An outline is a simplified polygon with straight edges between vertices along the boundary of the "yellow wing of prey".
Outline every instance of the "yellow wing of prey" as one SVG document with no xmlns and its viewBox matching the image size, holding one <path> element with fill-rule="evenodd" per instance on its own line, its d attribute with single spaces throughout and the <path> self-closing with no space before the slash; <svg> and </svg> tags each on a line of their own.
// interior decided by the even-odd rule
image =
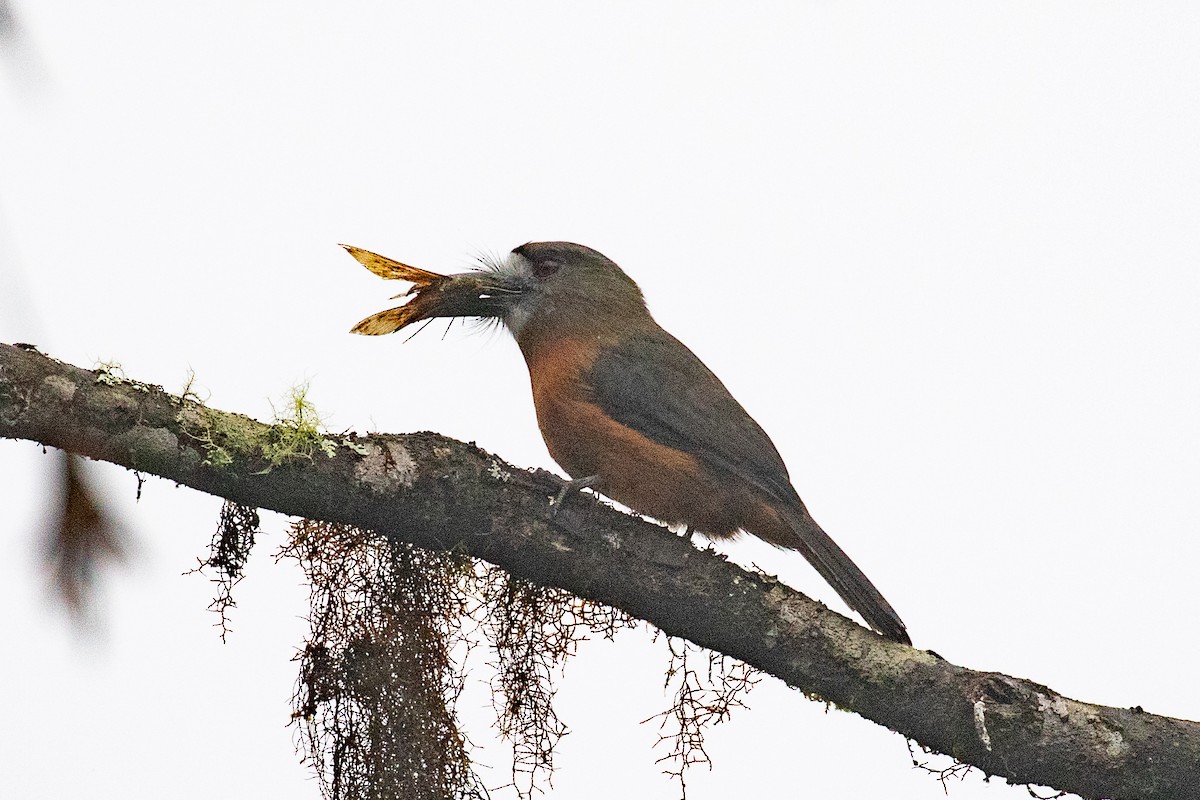
<svg viewBox="0 0 1200 800">
<path fill-rule="evenodd" d="M 420 290 L 445 280 L 446 276 L 412 266 L 352 245 L 340 244 L 344 249 L 361 264 L 377 276 L 389 280 L 403 280 L 415 284 L 408 291 L 396 296 L 417 295 L 410 302 L 367 317 L 356 324 L 350 332 L 366 335 L 382 335 L 392 333 L 415 321 L 425 318 L 422 313 L 424 304 L 420 302 Z"/>
<path fill-rule="evenodd" d="M 516 294 L 516 290 L 499 284 L 492 273 L 480 270 L 452 275 L 445 275 L 411 266 L 357 247 L 342 245 L 355 259 L 373 273 L 385 279 L 406 281 L 414 284 L 411 288 L 395 297 L 409 297 L 405 304 L 367 317 L 353 327 L 350 332 L 368 335 L 380 335 L 394 332 L 414 322 L 440 317 L 478 317 L 497 316 L 504 308 L 497 296 Z"/>
</svg>

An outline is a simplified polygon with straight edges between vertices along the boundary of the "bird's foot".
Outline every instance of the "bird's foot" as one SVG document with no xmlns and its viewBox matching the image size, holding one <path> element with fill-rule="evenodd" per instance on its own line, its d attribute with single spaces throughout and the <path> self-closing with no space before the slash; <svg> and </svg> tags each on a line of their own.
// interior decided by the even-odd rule
<svg viewBox="0 0 1200 800">
<path fill-rule="evenodd" d="M 594 488 L 600 484 L 600 475 L 592 475 L 590 476 L 563 481 L 562 486 L 556 497 L 551 500 L 551 518 L 557 517 L 566 498 L 573 493 L 581 490 L 585 488 Z"/>
</svg>

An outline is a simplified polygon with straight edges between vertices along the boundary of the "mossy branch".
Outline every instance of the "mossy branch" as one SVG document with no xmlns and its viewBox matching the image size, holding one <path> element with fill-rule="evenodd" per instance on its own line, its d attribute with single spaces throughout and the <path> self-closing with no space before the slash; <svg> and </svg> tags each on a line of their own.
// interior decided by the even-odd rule
<svg viewBox="0 0 1200 800">
<path fill-rule="evenodd" d="M 0 437 L 27 439 L 157 475 L 242 504 L 318 520 L 349 524 L 429 549 L 458 550 L 496 564 L 518 576 L 614 606 L 669 633 L 743 661 L 805 692 L 906 735 L 921 745 L 1013 782 L 1047 785 L 1089 798 L 1188 798 L 1200 796 L 1200 724 L 1129 710 L 1080 703 L 1030 681 L 956 666 L 928 652 L 889 642 L 770 578 L 748 572 L 661 529 L 580 496 L 551 518 L 548 500 L 559 488 L 549 475 L 517 469 L 472 446 L 431 433 L 321 438 L 312 457 L 277 460 L 271 450 L 281 431 L 239 415 L 217 411 L 148 386 L 60 363 L 27 348 L 0 345 Z"/>
</svg>

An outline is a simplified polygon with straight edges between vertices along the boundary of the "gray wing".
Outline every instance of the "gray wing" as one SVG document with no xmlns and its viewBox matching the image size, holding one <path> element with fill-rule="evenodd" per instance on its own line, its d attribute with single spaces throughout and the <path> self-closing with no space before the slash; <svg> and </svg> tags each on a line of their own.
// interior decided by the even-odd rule
<svg viewBox="0 0 1200 800">
<path fill-rule="evenodd" d="M 597 405 L 614 420 L 638 431 L 654 441 L 696 456 L 704 465 L 717 472 L 736 475 L 778 500 L 799 501 L 780 455 L 766 433 L 737 402 L 722 383 L 687 347 L 662 329 L 633 335 L 617 346 L 601 352 L 587 376 Z"/>
<path fill-rule="evenodd" d="M 785 466 L 771 440 L 714 375 L 690 350 L 661 329 L 632 336 L 598 357 L 588 376 L 596 403 L 613 419 L 642 433 L 654 441 L 694 455 L 717 475 L 730 474 L 746 481 L 780 503 L 781 510 L 798 538 L 793 546 L 800 551 L 850 606 L 861 614 L 873 628 L 896 641 L 911 643 L 903 622 L 871 582 L 837 544 L 812 520 L 791 483 Z"/>
</svg>

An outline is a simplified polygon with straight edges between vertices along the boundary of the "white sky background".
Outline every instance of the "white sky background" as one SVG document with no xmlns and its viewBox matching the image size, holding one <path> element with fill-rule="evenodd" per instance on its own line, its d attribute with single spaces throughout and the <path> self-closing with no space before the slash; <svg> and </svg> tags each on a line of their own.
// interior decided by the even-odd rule
<svg viewBox="0 0 1200 800">
<path fill-rule="evenodd" d="M 31 341 L 72 364 L 119 360 L 129 376 L 180 391 L 191 367 L 215 406 L 270 419 L 270 403 L 303 379 L 334 430 L 433 431 L 472 441 L 518 465 L 552 467 L 536 429 L 524 365 L 508 336 L 430 329 L 412 341 L 346 334 L 395 292 L 335 247 L 345 241 L 439 271 L 468 267 L 472 255 L 541 239 L 578 240 L 614 257 L 641 285 L 658 320 L 698 352 L 772 435 L 811 510 L 899 609 L 916 642 L 959 664 L 1029 677 L 1076 698 L 1198 720 L 1195 664 L 1196 487 L 1200 484 L 1200 10 L 1194 3 L 959 3 L 595 4 L 76 3 L 16 2 L 33 56 L 0 63 L 0 341 Z M 104 632 L 79 638 L 49 602 L 34 567 L 53 461 L 30 443 L 0 442 L 0 596 L 7 618 L 0 668 L 2 794 L 13 797 L 318 798 L 286 726 L 307 597 L 296 568 L 271 562 L 287 521 L 273 515 L 239 592 L 230 643 L 219 643 L 204 579 L 179 576 L 205 551 L 220 501 L 152 479 L 136 505 L 134 475 L 102 464 L 89 471 L 142 544 L 137 566 L 108 581 Z M 689 776 L 693 800 L 739 796 L 943 798 L 937 779 L 912 768 L 903 739 L 855 716 L 825 709 L 769 678 L 709 741 L 716 768 Z M 637 723 L 663 708 L 664 645 L 633 633 L 585 646 L 562 680 L 558 711 L 574 732 L 562 742 L 552 798 L 675 798 L 677 789 L 658 773 L 654 726 Z M 843 606 L 799 556 L 745 543 L 727 549 L 841 610 Z M 949 789 L 955 800 L 1027 798 L 1027 793 L 974 775 Z M 468 733 L 487 742 L 491 701 L 479 687 L 461 702 Z M 478 757 L 490 785 L 507 779 L 503 751 L 489 745 Z"/>
</svg>

